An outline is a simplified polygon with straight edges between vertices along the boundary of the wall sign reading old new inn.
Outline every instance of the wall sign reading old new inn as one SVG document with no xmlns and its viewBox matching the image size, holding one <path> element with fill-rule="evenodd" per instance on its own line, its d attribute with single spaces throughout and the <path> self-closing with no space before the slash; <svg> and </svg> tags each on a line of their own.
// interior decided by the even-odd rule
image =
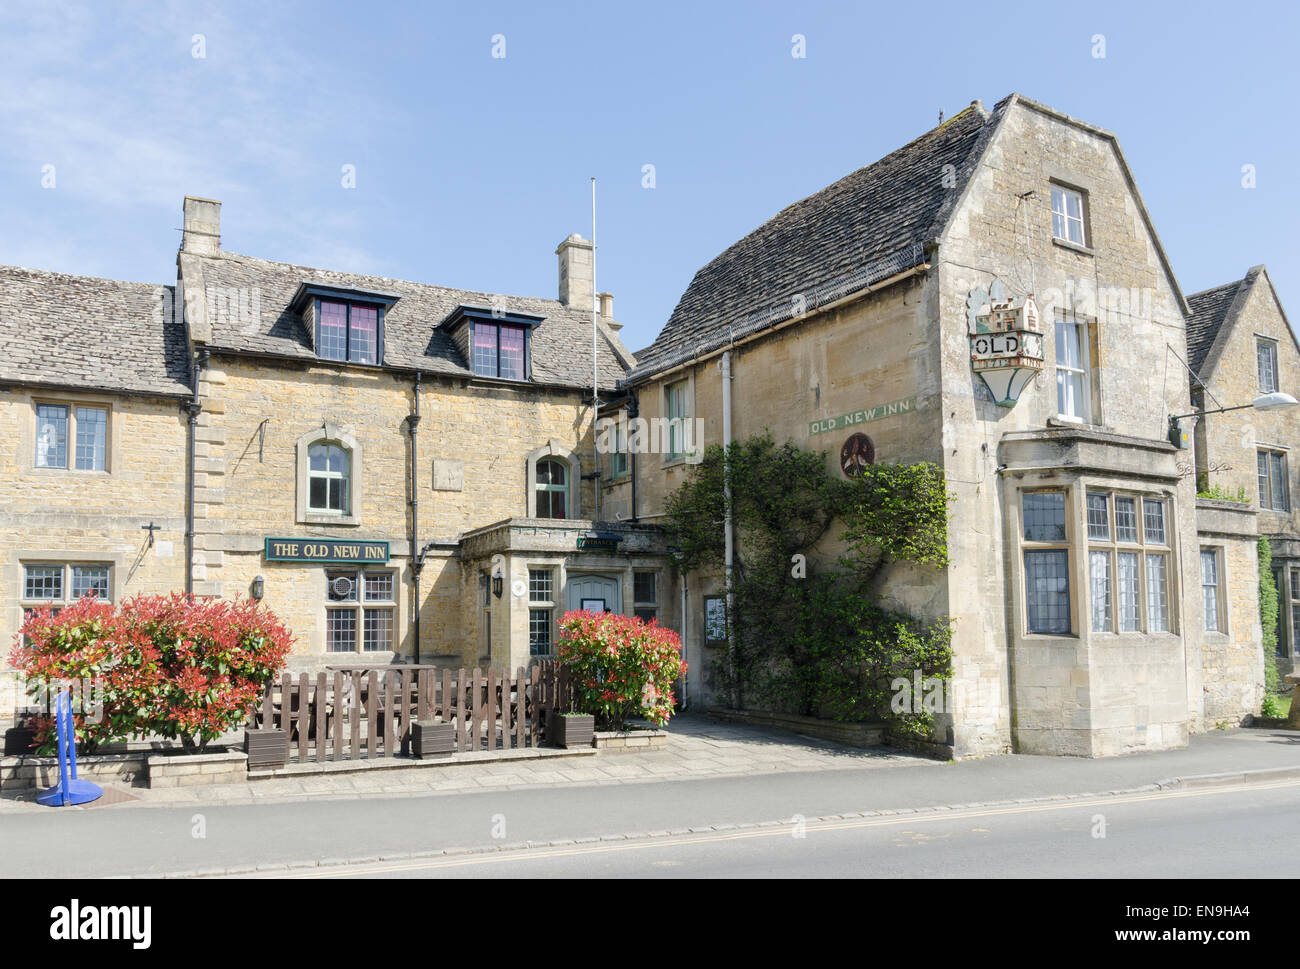
<svg viewBox="0 0 1300 969">
<path fill-rule="evenodd" d="M 386 563 L 389 559 L 389 543 L 385 541 L 362 542 L 313 539 L 269 538 L 265 539 L 265 561 L 341 563 Z"/>
<path fill-rule="evenodd" d="M 916 407 L 916 397 L 912 396 L 835 417 L 822 419 L 809 423 L 809 435 L 814 435 L 842 429 L 859 424 L 877 420 L 884 417 L 914 412 Z"/>
</svg>

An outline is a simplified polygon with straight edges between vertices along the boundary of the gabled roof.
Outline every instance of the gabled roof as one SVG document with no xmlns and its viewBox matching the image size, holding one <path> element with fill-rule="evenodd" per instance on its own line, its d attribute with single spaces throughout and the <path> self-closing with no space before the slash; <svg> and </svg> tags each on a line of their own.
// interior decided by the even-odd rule
<svg viewBox="0 0 1300 969">
<path fill-rule="evenodd" d="M 698 271 L 654 344 L 635 355 L 638 363 L 623 383 L 632 384 L 798 315 L 797 296 L 803 296 L 805 313 L 885 281 L 927 261 L 929 248 L 940 241 L 953 214 L 969 190 L 972 175 L 1008 113 L 1018 105 L 1109 140 L 1181 310 L 1187 312 L 1187 304 L 1115 134 L 1013 93 L 986 112 L 979 102 L 882 159 L 789 206 Z"/>
<path fill-rule="evenodd" d="M 936 240 L 950 212 L 952 199 L 960 193 L 979 159 L 993 117 L 976 103 L 898 150 L 789 206 L 698 270 L 654 344 L 636 354 L 638 365 L 628 377 L 630 383 L 792 316 L 796 296 L 803 295 L 807 312 L 924 262 L 926 245 Z"/>
<path fill-rule="evenodd" d="M 534 384 L 590 389 L 592 381 L 592 317 L 553 299 L 501 296 L 421 283 L 319 269 L 266 260 L 221 250 L 215 255 L 181 254 L 186 288 L 198 283 L 230 305 L 230 311 L 212 313 L 209 348 L 293 358 L 306 362 L 318 359 L 299 315 L 291 307 L 300 286 L 313 284 L 383 294 L 396 299 L 384 314 L 384 366 L 464 377 L 475 376 L 446 327 L 439 326 L 460 306 L 501 306 L 505 312 L 543 318 L 530 337 Z M 624 369 L 607 339 L 600 340 L 598 360 L 601 388 L 610 390 L 624 374 Z M 236 311 L 236 307 L 256 307 L 256 311 Z"/>
<path fill-rule="evenodd" d="M 174 287 L 103 279 L 15 267 L 0 267 L 0 382 L 39 384 L 68 388 L 182 396 L 190 394 L 186 339 L 179 313 L 174 312 Z"/>
<path fill-rule="evenodd" d="M 1300 353 L 1300 344 L 1273 287 L 1265 266 L 1260 265 L 1250 268 L 1243 278 L 1188 296 L 1191 311 L 1187 323 L 1189 364 L 1201 380 L 1208 382 L 1237 321 L 1244 310 L 1253 288 L 1261 279 L 1268 283 L 1270 295 L 1276 305 L 1297 352 Z"/>
<path fill-rule="evenodd" d="M 1246 277 L 1188 296 L 1191 312 L 1187 320 L 1187 339 L 1190 367 L 1199 374 L 1235 303 L 1239 313 L 1254 276 L 1259 271 L 1257 267 L 1249 272 Z"/>
</svg>

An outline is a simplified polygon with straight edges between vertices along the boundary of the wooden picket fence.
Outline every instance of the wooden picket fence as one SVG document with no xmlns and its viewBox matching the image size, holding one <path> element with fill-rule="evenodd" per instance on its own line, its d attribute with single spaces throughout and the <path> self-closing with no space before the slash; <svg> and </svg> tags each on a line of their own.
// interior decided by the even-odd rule
<svg viewBox="0 0 1300 969">
<path fill-rule="evenodd" d="M 553 709 L 566 709 L 571 695 L 568 671 L 547 660 L 526 670 L 521 666 L 513 677 L 495 670 L 401 669 L 285 673 L 279 681 L 267 685 L 260 702 L 250 716 L 248 727 L 286 731 L 286 761 L 304 763 L 409 755 L 413 722 L 453 723 L 457 752 L 538 747 L 544 741 L 548 713 Z"/>
</svg>

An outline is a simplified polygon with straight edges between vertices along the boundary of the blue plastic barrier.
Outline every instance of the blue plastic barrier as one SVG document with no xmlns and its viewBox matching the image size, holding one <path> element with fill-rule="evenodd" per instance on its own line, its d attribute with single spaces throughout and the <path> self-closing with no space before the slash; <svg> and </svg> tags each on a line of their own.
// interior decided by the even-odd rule
<svg viewBox="0 0 1300 969">
<path fill-rule="evenodd" d="M 37 802 L 49 806 L 64 806 L 88 803 L 102 796 L 103 790 L 101 786 L 77 778 L 75 733 L 70 690 L 60 693 L 56 701 L 57 748 L 60 772 L 60 783 L 38 795 Z"/>
</svg>

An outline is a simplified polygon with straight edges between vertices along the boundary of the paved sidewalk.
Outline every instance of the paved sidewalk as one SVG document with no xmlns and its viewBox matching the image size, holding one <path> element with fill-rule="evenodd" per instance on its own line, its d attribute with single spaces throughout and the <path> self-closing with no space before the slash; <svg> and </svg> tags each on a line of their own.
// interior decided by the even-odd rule
<svg viewBox="0 0 1300 969">
<path fill-rule="evenodd" d="M 537 789 L 645 784 L 655 782 L 820 774 L 859 776 L 866 770 L 876 780 L 869 785 L 871 807 L 929 806 L 1043 798 L 1134 790 L 1201 777 L 1257 771 L 1294 771 L 1300 777 L 1300 731 L 1240 729 L 1195 735 L 1187 748 L 1101 759 L 1009 755 L 953 764 L 935 761 L 888 748 L 860 750 L 786 732 L 711 722 L 700 716 L 684 715 L 671 722 L 669 744 L 664 750 L 551 759 L 477 763 L 351 774 L 253 781 L 241 784 L 153 790 L 138 788 L 110 789 L 109 797 L 76 810 L 107 811 L 210 805 L 265 804 L 369 798 L 395 798 Z M 44 811 L 28 797 L 0 799 L 0 815 Z"/>
<path fill-rule="evenodd" d="M 155 805 L 268 803 L 306 797 L 319 799 L 439 794 L 545 786 L 622 784 L 681 779 L 746 776 L 776 773 L 935 765 L 933 761 L 888 748 L 860 750 L 787 732 L 715 723 L 700 715 L 687 715 L 672 720 L 668 745 L 659 751 L 601 752 L 595 756 L 458 764 L 454 758 L 434 766 L 323 776 L 266 779 L 237 784 L 165 789 L 120 788 L 116 793 L 130 796 L 109 798 L 103 809 Z M 31 797 L 0 799 L 0 814 L 41 808 L 32 801 Z"/>
</svg>

